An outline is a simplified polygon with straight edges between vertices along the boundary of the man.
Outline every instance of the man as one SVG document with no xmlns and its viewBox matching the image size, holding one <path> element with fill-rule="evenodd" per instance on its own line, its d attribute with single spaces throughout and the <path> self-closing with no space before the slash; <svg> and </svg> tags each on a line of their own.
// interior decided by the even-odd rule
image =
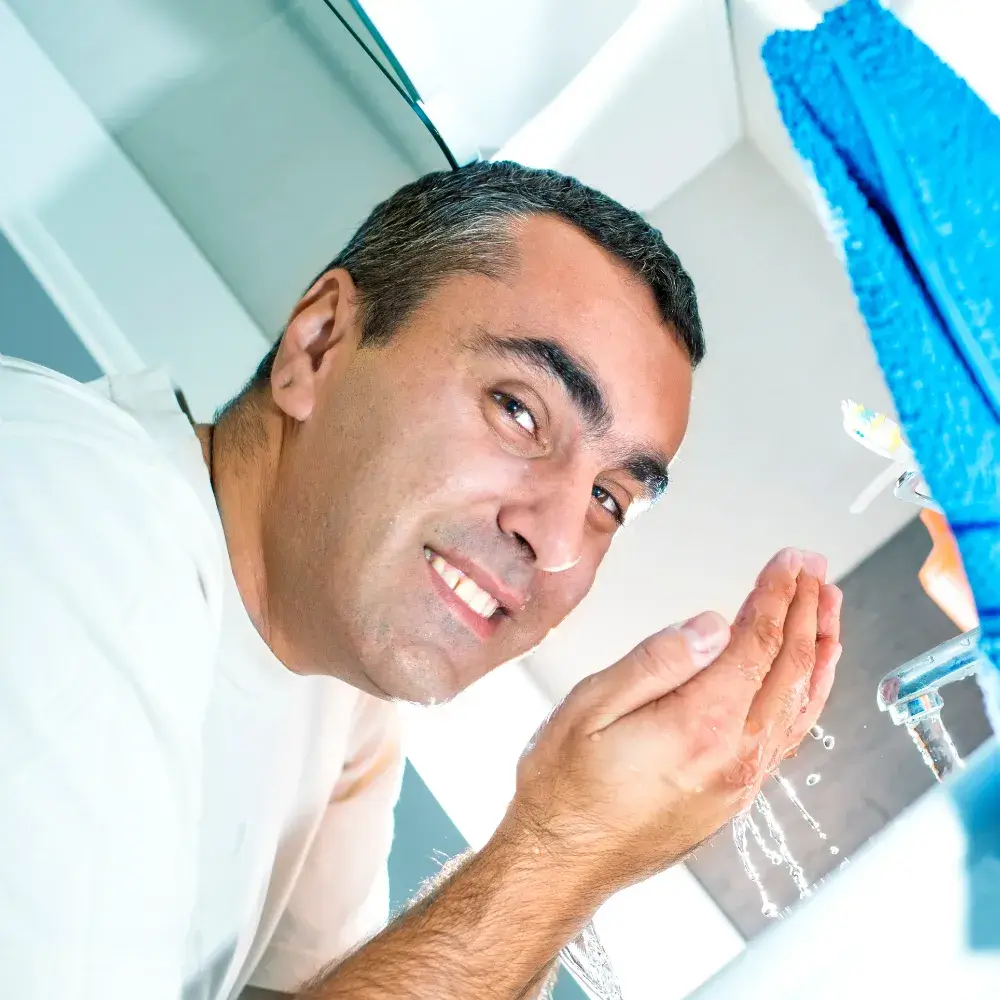
<svg viewBox="0 0 1000 1000">
<path fill-rule="evenodd" d="M 282 337 L 246 389 L 211 426 L 191 427 L 162 374 L 114 377 L 90 388 L 10 360 L 0 366 L 1 740 L 0 963 L 8 996 L 165 1000 L 237 997 L 246 985 L 324 999 L 526 997 L 537 989 L 558 951 L 610 894 L 676 862 L 747 804 L 775 763 L 794 749 L 825 704 L 839 651 L 839 597 L 821 556 L 786 549 L 766 566 L 732 627 L 711 612 L 651 637 L 618 663 L 581 683 L 538 734 L 519 765 L 517 793 L 494 839 L 438 890 L 358 949 L 384 918 L 384 875 L 401 757 L 390 702 L 439 702 L 534 646 L 583 599 L 616 532 L 660 496 L 687 425 L 692 373 L 705 351 L 692 282 L 659 234 L 635 214 L 571 179 L 510 164 L 479 164 L 416 181 L 379 206 L 295 308 Z"/>
</svg>

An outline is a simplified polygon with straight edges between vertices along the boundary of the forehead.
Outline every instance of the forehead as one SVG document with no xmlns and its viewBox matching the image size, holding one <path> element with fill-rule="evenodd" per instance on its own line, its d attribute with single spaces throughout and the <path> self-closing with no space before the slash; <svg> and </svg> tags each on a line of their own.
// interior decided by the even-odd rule
<svg viewBox="0 0 1000 1000">
<path fill-rule="evenodd" d="M 691 365 L 686 353 L 662 319 L 652 291 L 615 258 L 574 227 L 555 217 L 537 216 L 519 222 L 515 229 L 519 254 L 517 266 L 505 280 L 486 291 L 491 307 L 490 329 L 502 336 L 506 330 L 552 339 L 585 362 L 598 379 L 609 402 L 619 429 L 659 440 L 671 454 L 677 449 L 686 426 L 691 386 Z"/>
<path fill-rule="evenodd" d="M 606 440 L 609 449 L 642 444 L 668 456 L 675 454 L 686 431 L 690 403 L 692 370 L 688 356 L 661 318 L 652 291 L 613 257 L 573 226 L 555 217 L 535 216 L 515 223 L 516 259 L 501 281 L 478 274 L 462 273 L 445 278 L 433 287 L 405 324 L 387 343 L 388 354 L 398 356 L 395 374 L 400 386 L 454 376 L 465 370 L 477 333 L 485 332 L 494 337 L 528 337 L 552 341 L 585 366 L 599 386 L 610 410 L 611 424 Z"/>
</svg>

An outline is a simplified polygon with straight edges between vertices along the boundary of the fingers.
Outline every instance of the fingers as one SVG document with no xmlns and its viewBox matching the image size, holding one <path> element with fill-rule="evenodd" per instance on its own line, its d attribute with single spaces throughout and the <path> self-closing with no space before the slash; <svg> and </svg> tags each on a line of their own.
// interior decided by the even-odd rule
<svg viewBox="0 0 1000 1000">
<path fill-rule="evenodd" d="M 597 732 L 622 717 L 664 696 L 682 685 L 714 661 L 730 640 L 729 626 L 722 617 L 714 612 L 703 612 L 679 626 L 673 626 L 649 637 L 614 665 L 582 681 L 569 697 L 575 704 L 575 710 L 588 715 L 586 726 L 592 732 Z"/>
<path fill-rule="evenodd" d="M 841 615 L 843 600 L 843 595 L 839 588 L 832 584 L 826 584 L 821 588 L 818 615 L 818 638 L 828 638 L 837 644 L 840 640 L 841 622 Z"/>
<path fill-rule="evenodd" d="M 842 653 L 842 647 L 840 643 L 842 594 L 836 586 L 827 583 L 820 591 L 819 608 L 819 634 L 816 645 L 816 663 L 812 673 L 808 704 L 794 723 L 788 738 L 788 749 L 783 752 L 782 757 L 788 756 L 791 750 L 799 745 L 809 731 L 817 722 L 827 702 L 835 679 L 836 667 Z"/>
<path fill-rule="evenodd" d="M 774 751 L 787 745 L 787 735 L 798 716 L 808 703 L 811 678 L 815 664 L 818 629 L 820 588 L 824 585 L 827 567 L 825 558 L 815 553 L 806 553 L 798 578 L 796 592 L 786 619 L 782 647 L 752 704 L 747 717 L 746 736 L 752 739 L 759 739 L 768 750 Z"/>
<path fill-rule="evenodd" d="M 712 702 L 741 720 L 745 720 L 750 707 L 781 648 L 786 618 L 796 590 L 797 579 L 804 555 L 800 550 L 790 548 L 780 551 L 764 568 L 732 627 L 730 644 L 709 669 L 692 683 L 695 690 L 704 686 Z"/>
</svg>

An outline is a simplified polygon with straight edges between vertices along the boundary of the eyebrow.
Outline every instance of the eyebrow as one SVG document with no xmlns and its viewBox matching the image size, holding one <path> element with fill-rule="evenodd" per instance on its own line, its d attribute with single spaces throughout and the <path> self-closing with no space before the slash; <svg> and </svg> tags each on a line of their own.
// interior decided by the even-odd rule
<svg viewBox="0 0 1000 1000">
<path fill-rule="evenodd" d="M 613 422 L 613 415 L 604 393 L 588 366 L 554 341 L 533 337 L 501 337 L 481 329 L 472 344 L 474 350 L 496 357 L 513 359 L 526 363 L 543 374 L 560 382 L 593 434 L 598 435 L 608 432 Z M 628 453 L 620 467 L 642 487 L 648 501 L 654 503 L 661 498 L 669 484 L 668 458 L 657 452 L 638 450 Z"/>
<path fill-rule="evenodd" d="M 652 504 L 657 502 L 664 494 L 669 483 L 668 461 L 663 455 L 653 452 L 637 451 L 628 456 L 622 467 L 630 477 L 640 484 L 646 495 L 646 499 Z"/>
<path fill-rule="evenodd" d="M 556 342 L 542 338 L 528 337 L 500 337 L 481 329 L 473 343 L 473 348 L 479 352 L 502 358 L 511 358 L 526 363 L 543 374 L 560 382 L 592 433 L 598 435 L 606 433 L 613 423 L 613 415 L 605 395 L 596 378 L 585 363 L 575 357 Z"/>
</svg>

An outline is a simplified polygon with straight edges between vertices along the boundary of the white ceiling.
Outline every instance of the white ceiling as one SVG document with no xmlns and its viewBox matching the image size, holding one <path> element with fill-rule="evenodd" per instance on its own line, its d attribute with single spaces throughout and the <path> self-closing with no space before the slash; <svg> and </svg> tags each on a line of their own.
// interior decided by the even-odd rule
<svg viewBox="0 0 1000 1000">
<path fill-rule="evenodd" d="M 415 86 L 431 117 L 461 160 L 476 152 L 489 156 L 502 146 L 521 126 L 543 108 L 574 78 L 635 8 L 639 0 L 506 0 L 504 4 L 470 3 L 465 0 L 423 0 L 419 3 L 400 3 L 396 0 L 364 0 L 363 7 Z"/>
</svg>

